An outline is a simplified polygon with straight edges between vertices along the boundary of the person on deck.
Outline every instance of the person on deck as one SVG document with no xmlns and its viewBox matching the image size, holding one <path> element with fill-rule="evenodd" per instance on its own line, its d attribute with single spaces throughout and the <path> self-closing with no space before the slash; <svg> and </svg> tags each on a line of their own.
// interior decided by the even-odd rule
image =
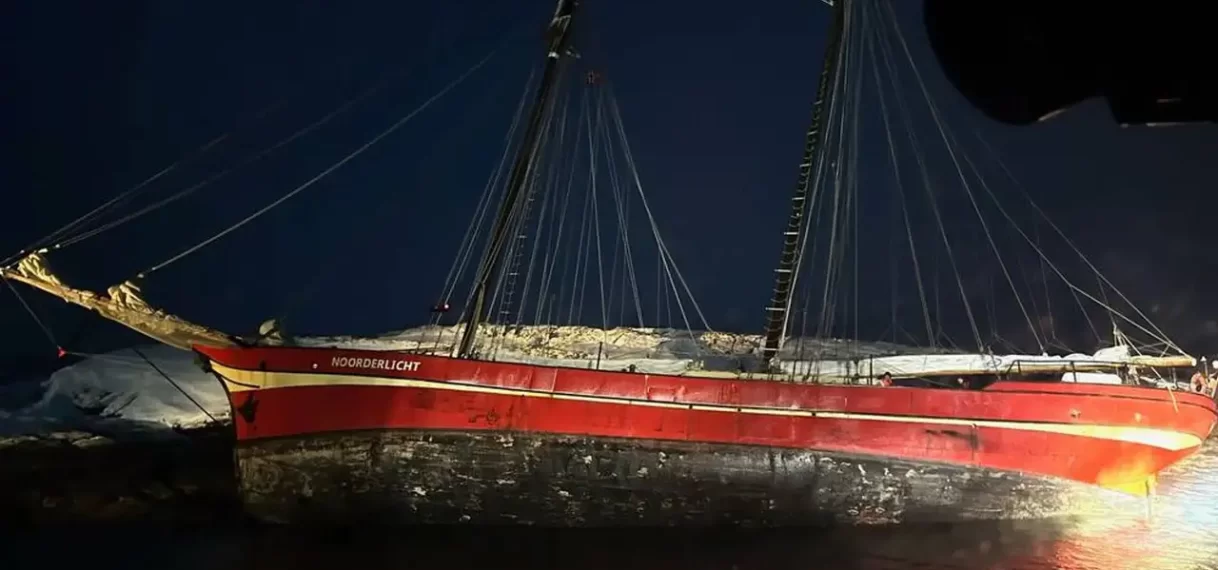
<svg viewBox="0 0 1218 570">
<path fill-rule="evenodd" d="M 881 386 L 888 387 L 892 386 L 893 382 L 892 375 L 888 372 L 883 372 L 879 378 Z"/>
</svg>

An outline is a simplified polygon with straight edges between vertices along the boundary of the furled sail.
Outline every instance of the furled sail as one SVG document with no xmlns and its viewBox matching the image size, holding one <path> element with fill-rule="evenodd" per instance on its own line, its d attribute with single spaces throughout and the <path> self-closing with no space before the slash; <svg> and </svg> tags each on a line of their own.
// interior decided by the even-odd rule
<svg viewBox="0 0 1218 570">
<path fill-rule="evenodd" d="M 73 288 L 63 283 L 49 268 L 43 250 L 32 253 L 13 266 L 0 269 L 0 276 L 29 285 L 71 303 L 94 311 L 106 318 L 121 324 L 165 344 L 188 350 L 194 343 L 215 346 L 230 346 L 235 343 L 226 334 L 188 321 L 151 306 L 142 298 L 138 285 L 129 281 L 108 288 L 105 294 Z"/>
</svg>

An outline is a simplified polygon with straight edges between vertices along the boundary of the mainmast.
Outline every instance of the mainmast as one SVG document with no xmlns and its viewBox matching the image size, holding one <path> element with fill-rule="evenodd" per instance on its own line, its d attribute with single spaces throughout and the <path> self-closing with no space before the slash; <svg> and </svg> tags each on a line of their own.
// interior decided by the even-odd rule
<svg viewBox="0 0 1218 570">
<path fill-rule="evenodd" d="M 823 141 L 822 128 L 825 110 L 831 107 L 838 61 L 841 52 L 846 3 L 851 0 L 833 0 L 832 13 L 816 98 L 813 107 L 811 123 L 806 135 L 804 155 L 800 164 L 797 185 L 791 204 L 791 209 L 779 263 L 775 271 L 775 284 L 771 304 L 766 308 L 767 314 L 762 355 L 766 362 L 770 362 L 775 356 L 783 341 L 789 321 L 792 291 L 797 280 L 796 272 L 800 266 L 806 226 L 807 199 L 818 160 L 820 147 Z"/>
<path fill-rule="evenodd" d="M 476 273 L 473 297 L 466 313 L 466 324 L 459 347 L 458 356 L 464 358 L 470 357 L 475 343 L 479 326 L 486 317 L 486 300 L 488 285 L 498 273 L 507 249 L 506 244 L 508 236 L 511 232 L 511 219 L 518 210 L 521 202 L 521 190 L 527 180 L 534 164 L 539 144 L 541 126 L 553 99 L 553 87 L 557 82 L 561 71 L 560 60 L 565 54 L 570 35 L 572 17 L 577 4 L 577 0 L 558 0 L 557 7 L 546 33 L 547 49 L 546 61 L 542 77 L 521 144 L 513 165 L 500 211 L 492 230 L 490 243 Z"/>
</svg>

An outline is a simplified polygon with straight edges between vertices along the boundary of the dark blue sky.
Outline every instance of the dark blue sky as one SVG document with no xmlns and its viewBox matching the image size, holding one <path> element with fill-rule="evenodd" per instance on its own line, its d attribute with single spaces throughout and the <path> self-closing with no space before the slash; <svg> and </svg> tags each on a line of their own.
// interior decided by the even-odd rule
<svg viewBox="0 0 1218 570">
<path fill-rule="evenodd" d="M 311 177 L 421 103 L 501 42 L 508 42 L 484 68 L 399 132 L 265 217 L 157 274 L 145 284 L 148 299 L 184 316 L 234 333 L 251 332 L 261 320 L 290 308 L 291 326 L 301 333 L 370 333 L 420 324 L 436 297 L 530 69 L 538 62 L 540 30 L 554 7 L 550 1 L 449 0 L 406 2 L 98 2 L 68 1 L 10 3 L 0 10 L 4 53 L 4 217 L 0 230 L 0 255 L 14 252 L 228 131 L 234 134 L 202 159 L 180 168 L 150 188 L 148 202 L 188 186 L 305 126 L 381 79 L 386 86 L 330 124 L 168 208 L 56 254 L 51 261 L 72 282 L 97 289 L 114 284 L 215 233 Z M 585 2 L 581 15 L 581 64 L 598 68 L 612 80 L 643 180 L 671 249 L 714 328 L 760 331 L 819 64 L 828 11 L 820 1 L 790 0 L 758 4 L 734 1 Z M 899 3 L 904 30 L 941 106 L 962 129 L 979 128 L 1031 193 L 1107 274 L 1191 352 L 1206 354 L 1218 350 L 1214 261 L 1218 128 L 1120 129 L 1099 103 L 1090 102 L 1042 126 L 1006 127 L 986 121 L 945 84 L 926 47 L 915 3 Z M 81 311 L 21 289 L 58 335 L 91 351 L 137 340 Z M 0 313 L 5 329 L 0 371 L 54 358 L 53 349 L 10 293 L 4 292 Z M 882 168 L 886 157 L 865 156 L 860 168 Z"/>
</svg>

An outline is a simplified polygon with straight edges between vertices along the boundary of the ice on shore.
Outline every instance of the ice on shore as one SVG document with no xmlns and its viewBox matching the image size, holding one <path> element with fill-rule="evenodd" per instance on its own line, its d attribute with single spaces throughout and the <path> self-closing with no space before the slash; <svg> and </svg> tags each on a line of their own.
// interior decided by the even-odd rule
<svg viewBox="0 0 1218 570">
<path fill-rule="evenodd" d="M 106 434 L 134 432 L 139 433 L 172 432 L 174 428 L 201 427 L 212 421 L 226 421 L 230 413 L 223 390 L 214 377 L 203 372 L 195 362 L 193 353 L 162 345 L 148 345 L 92 356 L 59 370 L 42 382 L 24 382 L 0 387 L 0 436 L 8 436 L 77 430 Z"/>
</svg>

